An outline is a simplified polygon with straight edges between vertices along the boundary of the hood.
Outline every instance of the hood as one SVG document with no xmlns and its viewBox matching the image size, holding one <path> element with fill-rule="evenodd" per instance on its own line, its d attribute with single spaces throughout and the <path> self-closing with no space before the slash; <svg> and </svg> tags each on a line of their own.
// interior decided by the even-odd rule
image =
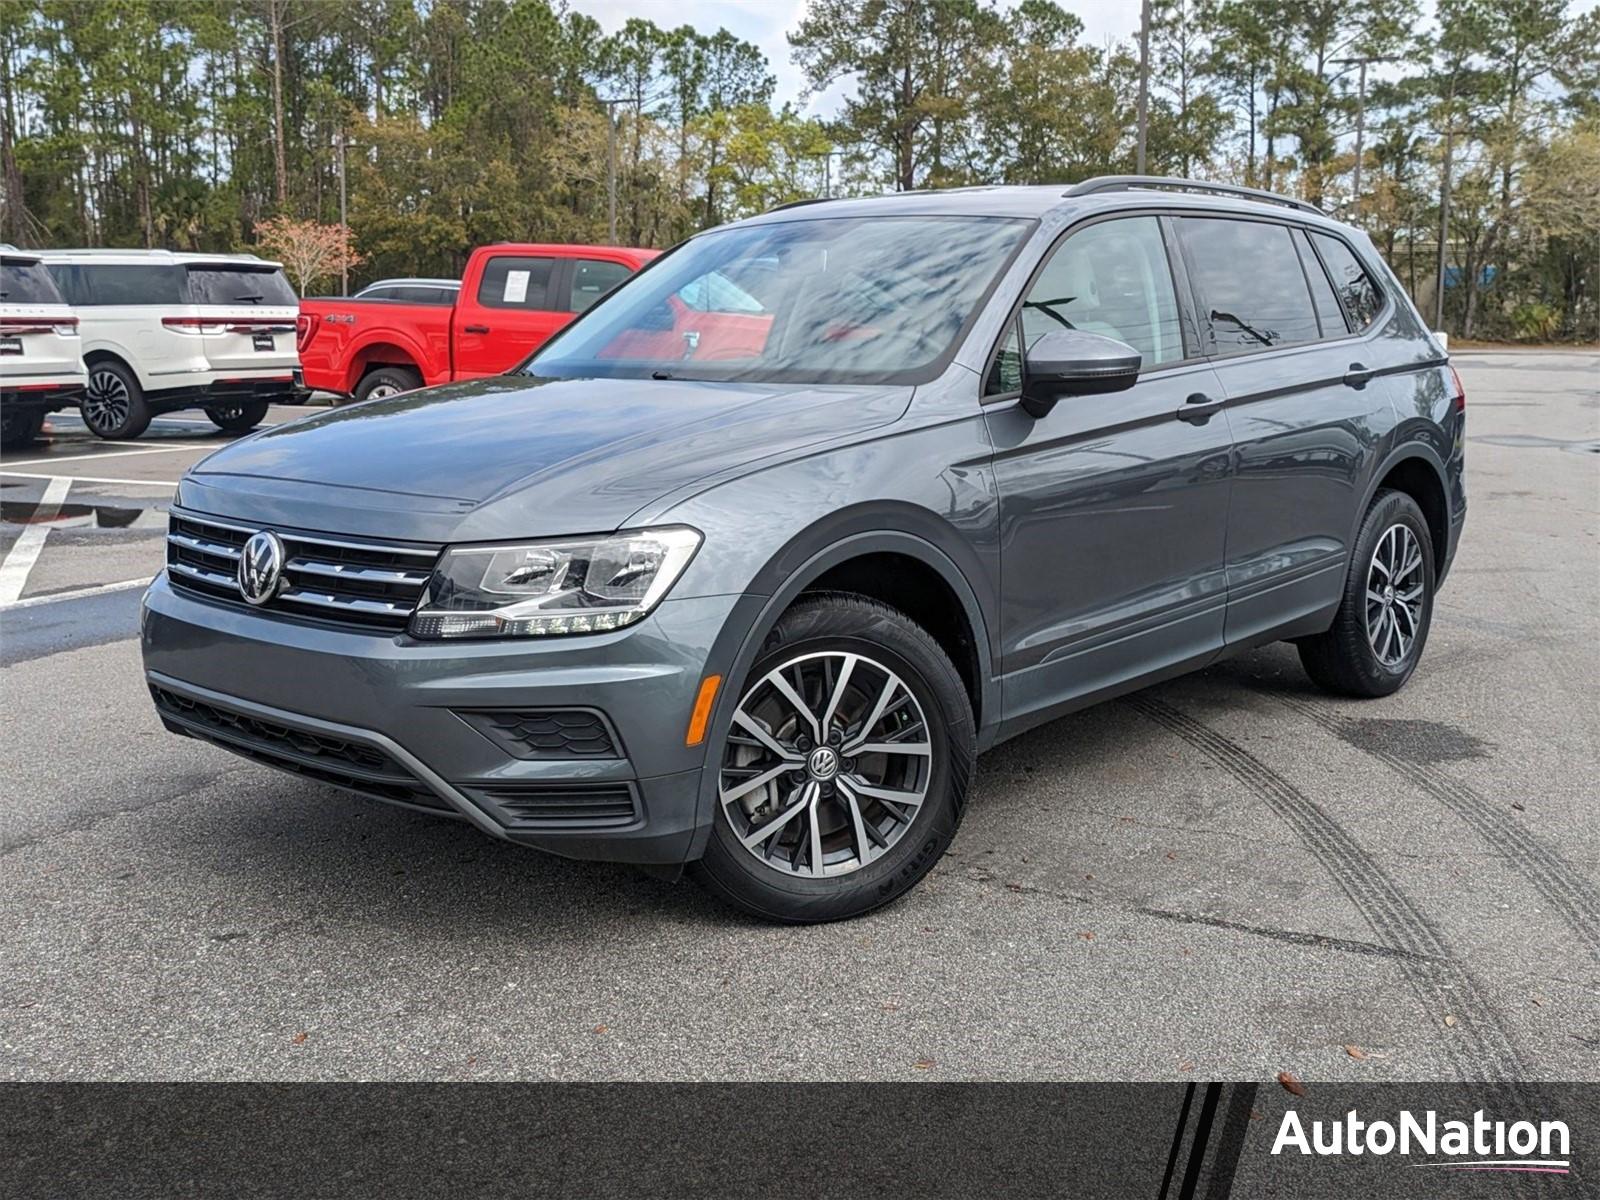
<svg viewBox="0 0 1600 1200">
<path fill-rule="evenodd" d="M 546 536 L 611 530 L 654 499 L 717 472 L 886 424 L 904 413 L 912 389 L 611 379 L 551 380 L 506 376 L 447 385 L 332 410 L 260 432 L 222 449 L 198 464 L 185 483 L 182 501 L 204 511 L 324 530 L 437 540 Z M 417 515 L 405 530 L 396 527 L 403 511 Z"/>
</svg>

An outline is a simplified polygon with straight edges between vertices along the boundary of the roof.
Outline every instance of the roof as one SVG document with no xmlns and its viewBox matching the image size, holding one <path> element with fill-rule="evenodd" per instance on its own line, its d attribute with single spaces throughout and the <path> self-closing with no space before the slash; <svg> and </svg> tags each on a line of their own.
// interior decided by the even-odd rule
<svg viewBox="0 0 1600 1200">
<path fill-rule="evenodd" d="M 178 252 L 162 249 L 116 248 L 72 248 L 43 250 L 36 252 L 45 262 L 68 263 L 98 262 L 121 265 L 155 262 L 170 263 L 174 265 L 235 265 L 243 267 L 274 269 L 281 268 L 281 263 L 248 253 L 224 254 L 193 252 Z"/>
<path fill-rule="evenodd" d="M 1105 176 L 1075 184 L 999 185 L 891 193 L 861 198 L 804 200 L 776 208 L 752 220 L 765 221 L 892 215 L 949 215 L 1036 218 L 1061 210 L 1089 211 L 1152 206 L 1285 215 L 1334 226 L 1337 222 L 1304 201 L 1259 190 L 1192 180 L 1144 176 Z"/>
</svg>

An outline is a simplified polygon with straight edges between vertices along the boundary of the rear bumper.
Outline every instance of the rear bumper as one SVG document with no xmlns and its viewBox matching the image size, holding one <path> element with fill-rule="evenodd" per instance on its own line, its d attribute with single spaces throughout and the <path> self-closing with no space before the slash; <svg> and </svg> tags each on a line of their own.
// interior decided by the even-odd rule
<svg viewBox="0 0 1600 1200">
<path fill-rule="evenodd" d="M 223 406 L 253 401 L 284 402 L 307 395 L 301 371 L 297 367 L 291 371 L 278 369 L 260 375 L 244 374 L 186 383 L 179 386 L 146 391 L 146 399 L 152 410 L 159 413 L 185 408 Z"/>
<path fill-rule="evenodd" d="M 0 388 L 0 406 L 9 411 L 29 411 L 52 412 L 80 405 L 85 388 L 83 377 L 77 376 L 64 381 L 21 379 L 15 382 L 8 380 Z"/>
<path fill-rule="evenodd" d="M 726 628 L 745 599 L 733 596 L 666 601 L 644 622 L 615 634 L 537 641 L 432 642 L 363 633 L 274 616 L 175 590 L 163 573 L 147 592 L 140 627 L 146 671 L 163 722 L 174 732 L 199 737 L 261 762 L 388 802 L 460 816 L 490 835 L 570 857 L 678 865 L 696 853 L 711 810 L 701 796 L 704 749 L 683 744 L 694 697 Z M 578 711 L 597 714 L 609 732 L 600 752 L 556 753 L 496 736 L 479 716 Z"/>
</svg>

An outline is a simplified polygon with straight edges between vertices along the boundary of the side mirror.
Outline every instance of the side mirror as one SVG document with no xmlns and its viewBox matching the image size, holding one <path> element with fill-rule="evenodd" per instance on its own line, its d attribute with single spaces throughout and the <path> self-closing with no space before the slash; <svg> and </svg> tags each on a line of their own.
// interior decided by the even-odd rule
<svg viewBox="0 0 1600 1200">
<path fill-rule="evenodd" d="M 1032 417 L 1045 416 L 1062 396 L 1110 393 L 1128 389 L 1136 382 L 1143 358 L 1137 350 L 1113 338 L 1081 330 L 1059 330 L 1042 335 L 1024 354 L 1021 408 Z"/>
</svg>

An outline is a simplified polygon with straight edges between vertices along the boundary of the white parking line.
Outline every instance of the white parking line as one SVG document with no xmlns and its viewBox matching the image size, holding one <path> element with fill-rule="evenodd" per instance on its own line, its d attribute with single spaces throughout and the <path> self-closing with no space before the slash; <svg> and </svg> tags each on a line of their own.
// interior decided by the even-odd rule
<svg viewBox="0 0 1600 1200">
<path fill-rule="evenodd" d="M 70 489 L 71 480 L 59 477 L 48 484 L 34 514 L 36 520 L 24 527 L 0 566 L 0 609 L 18 601 L 26 584 L 28 576 L 39 556 L 49 531 L 48 520 L 57 514 Z"/>
<path fill-rule="evenodd" d="M 41 458 L 11 462 L 9 466 L 36 466 L 87 460 L 117 457 L 161 454 L 187 450 L 213 448 L 192 444 L 161 448 L 144 448 L 96 454 L 85 454 L 66 456 Z"/>
<path fill-rule="evenodd" d="M 42 605 L 55 602 L 77 599 L 149 585 L 150 579 L 142 577 L 141 578 L 30 597 L 0 604 L 0 613 Z"/>
<path fill-rule="evenodd" d="M 7 469 L 0 469 L 0 475 L 32 479 L 66 479 L 73 482 L 141 486 L 154 488 L 159 487 L 174 488 L 178 487 L 178 481 L 162 480 L 144 480 L 124 478 L 69 475 L 15 471 Z"/>
</svg>

